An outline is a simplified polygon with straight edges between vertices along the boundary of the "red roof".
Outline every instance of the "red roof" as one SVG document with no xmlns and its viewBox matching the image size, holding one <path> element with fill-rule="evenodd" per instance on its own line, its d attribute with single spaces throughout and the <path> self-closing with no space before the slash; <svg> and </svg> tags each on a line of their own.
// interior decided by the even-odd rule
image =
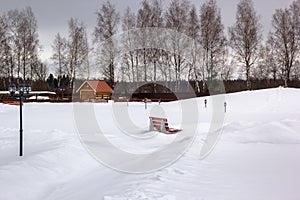
<svg viewBox="0 0 300 200">
<path fill-rule="evenodd" d="M 85 81 L 79 88 L 78 91 L 80 90 L 82 86 L 86 83 L 88 83 L 95 92 L 108 93 L 113 93 L 113 89 L 105 82 L 107 81 L 101 80 L 89 80 Z"/>
</svg>

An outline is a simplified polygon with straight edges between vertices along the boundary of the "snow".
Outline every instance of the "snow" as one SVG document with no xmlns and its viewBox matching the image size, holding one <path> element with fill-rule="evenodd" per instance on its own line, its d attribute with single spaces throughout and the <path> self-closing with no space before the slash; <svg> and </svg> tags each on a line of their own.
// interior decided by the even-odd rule
<svg viewBox="0 0 300 200">
<path fill-rule="evenodd" d="M 23 108 L 24 114 L 24 157 L 19 157 L 19 106 L 0 104 L 0 200 L 36 200 L 40 199 L 51 200 L 79 200 L 83 199 L 126 200 L 179 200 L 183 199 L 200 200 L 267 200 L 296 200 L 300 199 L 300 158 L 300 89 L 277 88 L 273 89 L 226 94 L 227 111 L 225 114 L 223 104 L 211 104 L 219 96 L 198 98 L 184 101 L 157 104 L 152 102 L 145 111 L 143 103 L 120 103 L 97 104 L 91 103 L 26 103 Z M 98 158 L 87 146 L 80 132 L 83 130 L 78 120 L 89 125 L 94 119 L 108 142 L 114 147 L 133 157 L 114 157 L 114 151 L 108 151 L 107 143 L 101 141 L 102 150 L 110 155 L 106 155 L 114 165 Z M 167 116 L 171 127 L 181 128 L 184 130 L 176 135 L 167 135 L 156 132 L 148 132 L 148 115 L 155 115 Z M 220 136 L 212 151 L 205 158 L 199 155 L 208 135 L 216 132 L 210 128 L 215 113 L 224 117 Z M 182 113 L 186 110 L 183 104 L 193 105 L 194 112 L 199 116 L 196 120 L 186 121 Z M 93 116 L 83 116 L 81 108 L 92 109 Z M 208 100 L 208 108 L 204 108 L 204 99 Z M 133 156 L 144 156 L 140 161 Z M 195 130 L 195 134 L 190 134 L 189 130 Z M 87 132 L 93 129 L 85 127 Z M 100 145 L 91 143 L 93 147 Z"/>
<path fill-rule="evenodd" d="M 27 99 L 31 100 L 47 100 L 51 99 L 47 96 L 32 96 Z"/>
</svg>

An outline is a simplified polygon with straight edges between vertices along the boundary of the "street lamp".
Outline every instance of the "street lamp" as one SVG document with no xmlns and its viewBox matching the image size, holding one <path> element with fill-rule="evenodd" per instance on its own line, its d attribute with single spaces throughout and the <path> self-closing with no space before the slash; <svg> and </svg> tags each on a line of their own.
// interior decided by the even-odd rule
<svg viewBox="0 0 300 200">
<path fill-rule="evenodd" d="M 9 92 L 11 96 L 12 97 L 13 97 L 16 91 L 16 87 L 15 84 L 10 84 L 9 88 Z"/>
<path fill-rule="evenodd" d="M 25 98 L 28 97 L 29 94 L 31 90 L 31 88 L 29 84 L 23 85 L 25 84 L 19 84 L 18 89 L 19 94 L 20 112 L 20 143 L 19 156 L 23 156 L 23 132 L 22 115 L 22 111 L 23 97 Z M 11 97 L 14 97 L 16 90 L 16 88 L 15 84 L 10 84 L 9 89 L 9 90 Z M 26 96 L 24 97 L 24 94 L 26 94 Z"/>
<path fill-rule="evenodd" d="M 29 93 L 31 92 L 31 88 L 30 84 L 26 84 L 25 87 L 26 96 L 28 97 Z"/>
</svg>

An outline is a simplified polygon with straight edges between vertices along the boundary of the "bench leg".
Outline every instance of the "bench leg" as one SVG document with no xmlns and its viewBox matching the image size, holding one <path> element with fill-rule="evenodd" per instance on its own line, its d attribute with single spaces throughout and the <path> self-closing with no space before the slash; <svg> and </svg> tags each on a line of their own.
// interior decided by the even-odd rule
<svg viewBox="0 0 300 200">
<path fill-rule="evenodd" d="M 154 125 L 152 119 L 150 119 L 149 130 L 150 131 L 154 131 Z"/>
<path fill-rule="evenodd" d="M 161 124 L 161 132 L 164 133 L 168 133 L 168 130 L 167 132 L 165 125 L 165 123 L 162 119 Z"/>
</svg>

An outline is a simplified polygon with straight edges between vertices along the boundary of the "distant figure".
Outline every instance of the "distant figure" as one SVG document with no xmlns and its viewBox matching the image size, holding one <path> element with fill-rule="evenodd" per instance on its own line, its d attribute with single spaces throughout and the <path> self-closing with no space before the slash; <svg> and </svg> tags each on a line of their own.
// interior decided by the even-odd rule
<svg viewBox="0 0 300 200">
<path fill-rule="evenodd" d="M 160 106 L 161 101 L 161 97 L 158 101 L 158 102 Z"/>
<path fill-rule="evenodd" d="M 207 99 L 205 99 L 204 101 L 205 105 L 205 109 L 207 106 Z"/>
<path fill-rule="evenodd" d="M 227 104 L 228 103 L 224 102 L 224 110 L 226 114 L 226 108 Z"/>
</svg>

